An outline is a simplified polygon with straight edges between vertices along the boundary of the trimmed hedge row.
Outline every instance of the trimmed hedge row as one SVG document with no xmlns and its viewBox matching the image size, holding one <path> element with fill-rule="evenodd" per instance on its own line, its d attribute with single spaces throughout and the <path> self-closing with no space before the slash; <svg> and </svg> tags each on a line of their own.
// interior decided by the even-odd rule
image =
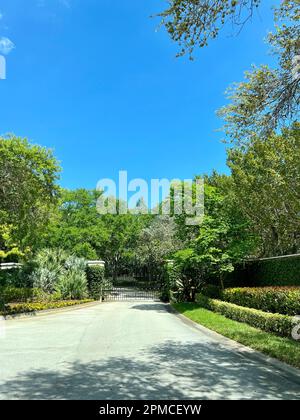
<svg viewBox="0 0 300 420">
<path fill-rule="evenodd" d="M 19 288 L 13 287 L 7 286 L 9 287 L 0 287 L 0 298 L 1 302 L 5 303 L 21 303 L 30 302 L 38 300 L 45 300 L 45 294 L 42 290 L 34 288 Z"/>
<path fill-rule="evenodd" d="M 300 287 L 267 287 L 265 288 L 239 288 L 227 289 L 221 293 L 221 300 L 241 306 L 252 308 L 268 312 L 294 316 L 300 314 Z"/>
<path fill-rule="evenodd" d="M 204 308 L 220 314 L 228 318 L 236 321 L 243 322 L 267 332 L 273 333 L 280 336 L 291 338 L 292 331 L 296 324 L 297 323 L 294 318 L 286 315 L 274 314 L 264 312 L 256 309 L 246 308 L 230 303 L 208 298 L 201 294 L 198 294 L 196 300 L 199 305 Z"/>
<path fill-rule="evenodd" d="M 26 313 L 31 313 L 44 310 L 56 309 L 78 305 L 93 302 L 93 300 L 89 299 L 82 300 L 61 301 L 53 302 L 47 302 L 25 303 L 21 303 L 5 305 L 5 309 L 0 312 L 0 315 L 6 316 L 19 314 Z"/>
</svg>

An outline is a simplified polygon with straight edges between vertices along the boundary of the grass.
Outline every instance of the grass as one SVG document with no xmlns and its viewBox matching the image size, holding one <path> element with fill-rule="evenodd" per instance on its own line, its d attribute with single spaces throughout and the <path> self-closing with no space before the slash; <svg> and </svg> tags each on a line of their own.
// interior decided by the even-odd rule
<svg viewBox="0 0 300 420">
<path fill-rule="evenodd" d="M 197 304 L 189 303 L 172 304 L 176 310 L 188 318 L 220 334 L 244 345 L 268 355 L 296 367 L 300 368 L 300 344 L 292 339 L 284 338 L 263 331 L 250 326 L 246 324 L 228 319 L 222 315 L 213 312 L 203 308 Z"/>
</svg>

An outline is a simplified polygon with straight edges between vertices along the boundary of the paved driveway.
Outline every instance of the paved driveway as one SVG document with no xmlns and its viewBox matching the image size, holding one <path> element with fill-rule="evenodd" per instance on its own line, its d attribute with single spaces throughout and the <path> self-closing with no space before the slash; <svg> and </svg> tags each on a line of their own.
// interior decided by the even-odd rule
<svg viewBox="0 0 300 420">
<path fill-rule="evenodd" d="M 164 304 L 152 302 L 114 302 L 41 317 L 6 322 L 6 338 L 0 338 L 0 398 L 21 399 L 233 399 L 287 399 L 300 397 L 300 383 L 292 374 L 287 377 L 279 373 L 266 363 L 253 358 L 243 356 L 209 334 L 199 332 L 168 311 Z"/>
</svg>

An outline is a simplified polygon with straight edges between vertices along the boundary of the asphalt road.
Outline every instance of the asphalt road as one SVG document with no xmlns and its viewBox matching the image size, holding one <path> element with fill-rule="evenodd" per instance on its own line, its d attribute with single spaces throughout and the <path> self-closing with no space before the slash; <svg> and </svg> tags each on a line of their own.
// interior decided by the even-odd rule
<svg viewBox="0 0 300 420">
<path fill-rule="evenodd" d="M 160 303 L 150 302 L 114 302 L 40 317 L 5 322 L 5 334 L 0 335 L 0 399 L 90 399 L 94 400 L 141 399 L 300 399 L 300 387 L 299 376 L 281 374 L 266 362 L 250 356 L 244 356 L 217 338 L 195 329 L 167 310 L 167 306 Z"/>
</svg>

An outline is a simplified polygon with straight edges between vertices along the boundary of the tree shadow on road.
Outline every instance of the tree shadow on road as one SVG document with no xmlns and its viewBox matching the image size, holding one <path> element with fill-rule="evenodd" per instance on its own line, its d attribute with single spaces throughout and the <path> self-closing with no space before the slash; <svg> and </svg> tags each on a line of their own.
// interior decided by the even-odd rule
<svg viewBox="0 0 300 420">
<path fill-rule="evenodd" d="M 46 399 L 53 400 L 57 399 L 78 400 L 125 400 L 142 399 L 149 400 L 214 399 L 298 399 L 300 395 L 300 386 L 272 372 L 272 367 L 241 357 L 217 343 L 206 343 L 192 342 L 184 344 L 171 341 L 144 351 L 134 359 L 127 357 L 113 357 L 92 362 L 80 361 L 69 364 L 58 366 L 56 370 L 34 370 L 20 374 L 17 378 L 8 381 L 0 387 L 0 396 L 4 399 Z"/>
<path fill-rule="evenodd" d="M 131 307 L 131 309 L 143 311 L 152 311 L 162 313 L 168 313 L 171 311 L 169 305 L 161 303 L 156 303 L 150 304 L 152 303 L 148 303 L 144 304 L 137 304 Z"/>
</svg>

